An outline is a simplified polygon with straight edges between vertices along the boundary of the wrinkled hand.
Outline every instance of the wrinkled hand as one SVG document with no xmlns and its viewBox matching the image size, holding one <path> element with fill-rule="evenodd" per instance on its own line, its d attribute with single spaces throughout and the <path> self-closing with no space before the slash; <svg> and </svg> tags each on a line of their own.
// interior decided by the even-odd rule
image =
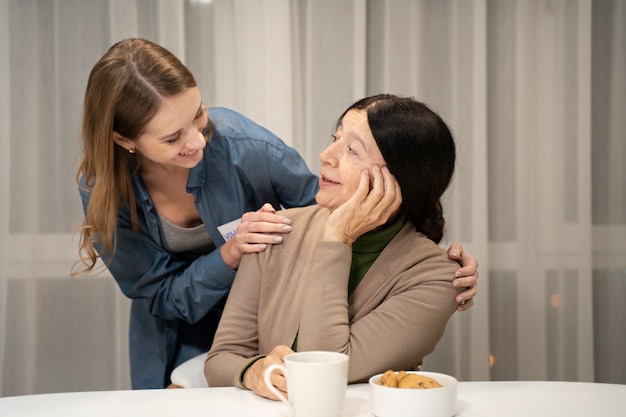
<svg viewBox="0 0 626 417">
<path fill-rule="evenodd" d="M 220 248 L 220 252 L 226 264 L 232 268 L 237 269 L 241 260 L 242 254 L 260 252 L 265 250 L 268 244 L 280 244 L 283 238 L 277 234 L 289 233 L 292 229 L 291 224 L 291 220 L 283 216 L 277 215 L 275 210 L 269 203 L 265 203 L 258 211 L 244 213 L 235 235 Z"/>
<path fill-rule="evenodd" d="M 289 347 L 282 345 L 278 345 L 264 358 L 258 360 L 251 365 L 245 372 L 243 376 L 243 385 L 258 395 L 267 398 L 274 400 L 279 400 L 269 389 L 265 384 L 264 379 L 264 372 L 271 364 L 279 364 L 284 365 L 284 357 L 289 354 L 294 353 Z M 271 383 L 287 398 L 287 390 L 286 377 L 277 371 L 274 371 L 270 376 Z"/>
<path fill-rule="evenodd" d="M 458 243 L 453 243 L 448 250 L 449 258 L 457 261 L 463 267 L 456 271 L 455 276 L 456 277 L 453 281 L 453 285 L 457 288 L 466 287 L 466 290 L 456 296 L 456 300 L 459 304 L 456 310 L 461 311 L 468 310 L 474 303 L 473 298 L 477 295 L 478 265 L 478 261 L 468 253 L 464 251 L 462 245 Z"/>
<path fill-rule="evenodd" d="M 382 169 L 376 165 L 370 170 L 364 170 L 361 174 L 360 183 L 354 195 L 346 202 L 332 212 L 326 222 L 323 239 L 329 241 L 338 241 L 351 245 L 359 236 L 384 224 L 394 215 L 398 212 L 402 201 L 400 186 L 385 165 Z M 370 181 L 372 185 L 370 190 Z"/>
</svg>

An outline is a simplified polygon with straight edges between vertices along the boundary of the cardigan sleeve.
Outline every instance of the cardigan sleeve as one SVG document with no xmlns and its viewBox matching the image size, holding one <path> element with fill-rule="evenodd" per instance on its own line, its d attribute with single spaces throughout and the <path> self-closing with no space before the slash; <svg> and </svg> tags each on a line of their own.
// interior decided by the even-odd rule
<svg viewBox="0 0 626 417">
<path fill-rule="evenodd" d="M 243 257 L 229 297 L 211 348 L 205 360 L 205 376 L 210 387 L 224 386 L 232 386 L 243 387 L 241 383 L 241 374 L 250 364 L 259 359 L 258 311 L 261 280 L 261 273 L 258 261 L 258 256 L 251 254 Z"/>
</svg>

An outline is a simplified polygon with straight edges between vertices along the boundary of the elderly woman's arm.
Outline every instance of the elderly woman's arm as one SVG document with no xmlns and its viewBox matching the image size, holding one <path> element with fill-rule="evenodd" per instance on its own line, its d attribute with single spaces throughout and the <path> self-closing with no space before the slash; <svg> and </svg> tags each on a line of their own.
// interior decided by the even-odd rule
<svg viewBox="0 0 626 417">
<path fill-rule="evenodd" d="M 316 250 L 310 279 L 306 279 L 307 287 L 298 339 L 298 350 L 329 350 L 347 353 L 350 357 L 349 382 L 364 382 L 370 376 L 388 369 L 411 369 L 421 364 L 423 358 L 433 351 L 443 334 L 446 324 L 456 308 L 454 297 L 456 290 L 449 284 L 456 266 L 439 247 L 425 238 L 421 238 L 419 246 L 415 247 L 414 241 L 395 237 L 372 267 L 353 295 L 348 306 L 347 284 L 350 264 L 350 252 L 347 246 L 336 242 L 319 242 Z M 411 253 L 400 254 L 409 245 L 413 246 Z"/>
</svg>

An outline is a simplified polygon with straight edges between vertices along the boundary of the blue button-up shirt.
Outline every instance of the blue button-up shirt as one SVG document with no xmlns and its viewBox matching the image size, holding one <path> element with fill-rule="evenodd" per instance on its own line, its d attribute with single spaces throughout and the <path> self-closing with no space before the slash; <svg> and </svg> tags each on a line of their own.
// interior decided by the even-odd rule
<svg viewBox="0 0 626 417">
<path fill-rule="evenodd" d="M 169 251 L 157 212 L 139 173 L 133 178 L 137 202 L 140 234 L 132 229 L 130 211 L 128 204 L 118 213 L 117 244 L 114 256 L 108 267 L 123 293 L 132 300 L 129 343 L 132 386 L 136 389 L 149 388 L 161 388 L 168 385 L 171 371 L 179 364 L 209 349 L 227 296 L 236 272 L 225 264 L 219 252 L 219 247 L 225 242 L 217 227 L 241 217 L 244 212 L 257 210 L 267 201 L 277 209 L 314 204 L 319 180 L 312 174 L 299 154 L 269 131 L 234 111 L 222 108 L 209 109 L 209 116 L 215 124 L 215 130 L 204 151 L 203 158 L 197 166 L 191 169 L 186 190 L 195 196 L 196 207 L 212 240 L 218 248 L 193 260 Z M 79 189 L 85 210 L 90 194 Z"/>
</svg>

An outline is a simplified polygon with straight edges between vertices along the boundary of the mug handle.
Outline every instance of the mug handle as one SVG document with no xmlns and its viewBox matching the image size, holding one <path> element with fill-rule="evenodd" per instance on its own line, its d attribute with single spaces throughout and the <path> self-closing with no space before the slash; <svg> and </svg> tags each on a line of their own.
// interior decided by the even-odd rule
<svg viewBox="0 0 626 417">
<path fill-rule="evenodd" d="M 279 364 L 273 364 L 268 366 L 264 372 L 264 381 L 268 389 L 275 395 L 283 402 L 288 405 L 289 410 L 291 415 L 293 415 L 293 411 L 287 399 L 271 382 L 270 377 L 271 373 L 275 370 L 280 370 L 287 379 L 288 377 L 288 371 L 283 365 Z"/>
</svg>

